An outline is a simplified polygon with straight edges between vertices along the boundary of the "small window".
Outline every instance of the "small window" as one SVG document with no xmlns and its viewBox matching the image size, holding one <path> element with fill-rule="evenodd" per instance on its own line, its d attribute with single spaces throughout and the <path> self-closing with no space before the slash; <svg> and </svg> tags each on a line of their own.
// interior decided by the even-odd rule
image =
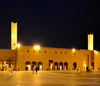
<svg viewBox="0 0 100 86">
<path fill-rule="evenodd" d="M 26 51 L 29 52 L 29 50 Z"/>
<path fill-rule="evenodd" d="M 41 53 L 41 51 L 38 52 Z"/>
<path fill-rule="evenodd" d="M 35 51 L 32 52 L 35 53 Z"/>
<path fill-rule="evenodd" d="M 62 52 L 59 53 L 62 54 Z"/>
<path fill-rule="evenodd" d="M 65 54 L 67 54 L 66 51 Z"/>
<path fill-rule="evenodd" d="M 57 54 L 57 52 L 54 53 Z"/>
<path fill-rule="evenodd" d="M 47 53 L 46 50 L 45 53 Z"/>
</svg>

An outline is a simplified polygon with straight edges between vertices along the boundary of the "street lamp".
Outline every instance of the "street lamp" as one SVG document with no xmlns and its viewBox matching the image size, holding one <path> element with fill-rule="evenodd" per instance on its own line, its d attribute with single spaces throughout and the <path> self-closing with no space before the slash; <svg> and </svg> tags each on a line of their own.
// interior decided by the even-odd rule
<svg viewBox="0 0 100 86">
<path fill-rule="evenodd" d="M 41 49 L 40 48 L 40 45 L 34 45 L 34 49 L 37 50 Z"/>
<path fill-rule="evenodd" d="M 97 50 L 93 50 L 95 51 L 93 52 L 97 54 L 99 52 Z"/>
<path fill-rule="evenodd" d="M 17 44 L 18 49 L 21 45 L 19 44 Z"/>
<path fill-rule="evenodd" d="M 73 48 L 72 51 L 75 52 L 75 48 Z"/>
</svg>

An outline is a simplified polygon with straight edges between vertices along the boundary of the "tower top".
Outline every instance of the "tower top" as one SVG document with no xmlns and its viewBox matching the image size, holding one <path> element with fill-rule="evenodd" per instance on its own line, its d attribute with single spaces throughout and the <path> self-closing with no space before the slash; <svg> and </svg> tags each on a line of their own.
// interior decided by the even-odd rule
<svg viewBox="0 0 100 86">
<path fill-rule="evenodd" d="M 94 34 L 88 34 L 88 50 L 94 50 Z"/>
<path fill-rule="evenodd" d="M 89 33 L 91 34 L 87 34 L 90 35 L 94 35 L 94 33 Z"/>
</svg>

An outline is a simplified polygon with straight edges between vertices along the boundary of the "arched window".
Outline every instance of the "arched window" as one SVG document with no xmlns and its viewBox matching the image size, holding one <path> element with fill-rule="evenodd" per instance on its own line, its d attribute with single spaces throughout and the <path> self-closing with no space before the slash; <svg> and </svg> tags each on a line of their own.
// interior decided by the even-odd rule
<svg viewBox="0 0 100 86">
<path fill-rule="evenodd" d="M 26 65 L 31 64 L 30 61 L 26 61 L 25 64 Z"/>
<path fill-rule="evenodd" d="M 31 69 L 31 62 L 30 61 L 26 61 L 25 64 L 25 69 L 26 71 L 30 71 Z"/>
<path fill-rule="evenodd" d="M 58 70 L 58 62 L 55 62 L 54 65 L 54 70 Z"/>
<path fill-rule="evenodd" d="M 42 65 L 42 62 L 38 62 L 38 65 Z"/>
<path fill-rule="evenodd" d="M 64 62 L 64 70 L 68 70 L 68 63 L 66 62 Z"/>
<path fill-rule="evenodd" d="M 73 70 L 76 70 L 77 66 L 77 63 L 75 61 L 73 64 Z"/>
<path fill-rule="evenodd" d="M 43 68 L 42 62 L 38 62 L 38 69 L 40 70 L 44 69 Z"/>
<path fill-rule="evenodd" d="M 37 64 L 34 60 L 32 63 L 32 65 L 36 65 Z"/>
<path fill-rule="evenodd" d="M 60 62 L 59 65 L 59 69 L 62 70 L 63 70 L 63 62 Z"/>
<path fill-rule="evenodd" d="M 34 60 L 32 63 L 32 65 L 31 70 L 35 70 L 35 68 L 37 64 Z"/>
</svg>

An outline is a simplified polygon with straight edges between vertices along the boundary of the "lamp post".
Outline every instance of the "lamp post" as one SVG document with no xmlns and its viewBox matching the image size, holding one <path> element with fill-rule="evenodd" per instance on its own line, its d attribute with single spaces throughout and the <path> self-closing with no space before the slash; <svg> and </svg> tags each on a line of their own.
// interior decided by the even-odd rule
<svg viewBox="0 0 100 86">
<path fill-rule="evenodd" d="M 34 49 L 37 50 L 41 49 L 40 48 L 40 45 L 34 45 Z"/>
<path fill-rule="evenodd" d="M 97 54 L 99 52 L 96 50 L 94 50 L 94 53 Z"/>
</svg>

